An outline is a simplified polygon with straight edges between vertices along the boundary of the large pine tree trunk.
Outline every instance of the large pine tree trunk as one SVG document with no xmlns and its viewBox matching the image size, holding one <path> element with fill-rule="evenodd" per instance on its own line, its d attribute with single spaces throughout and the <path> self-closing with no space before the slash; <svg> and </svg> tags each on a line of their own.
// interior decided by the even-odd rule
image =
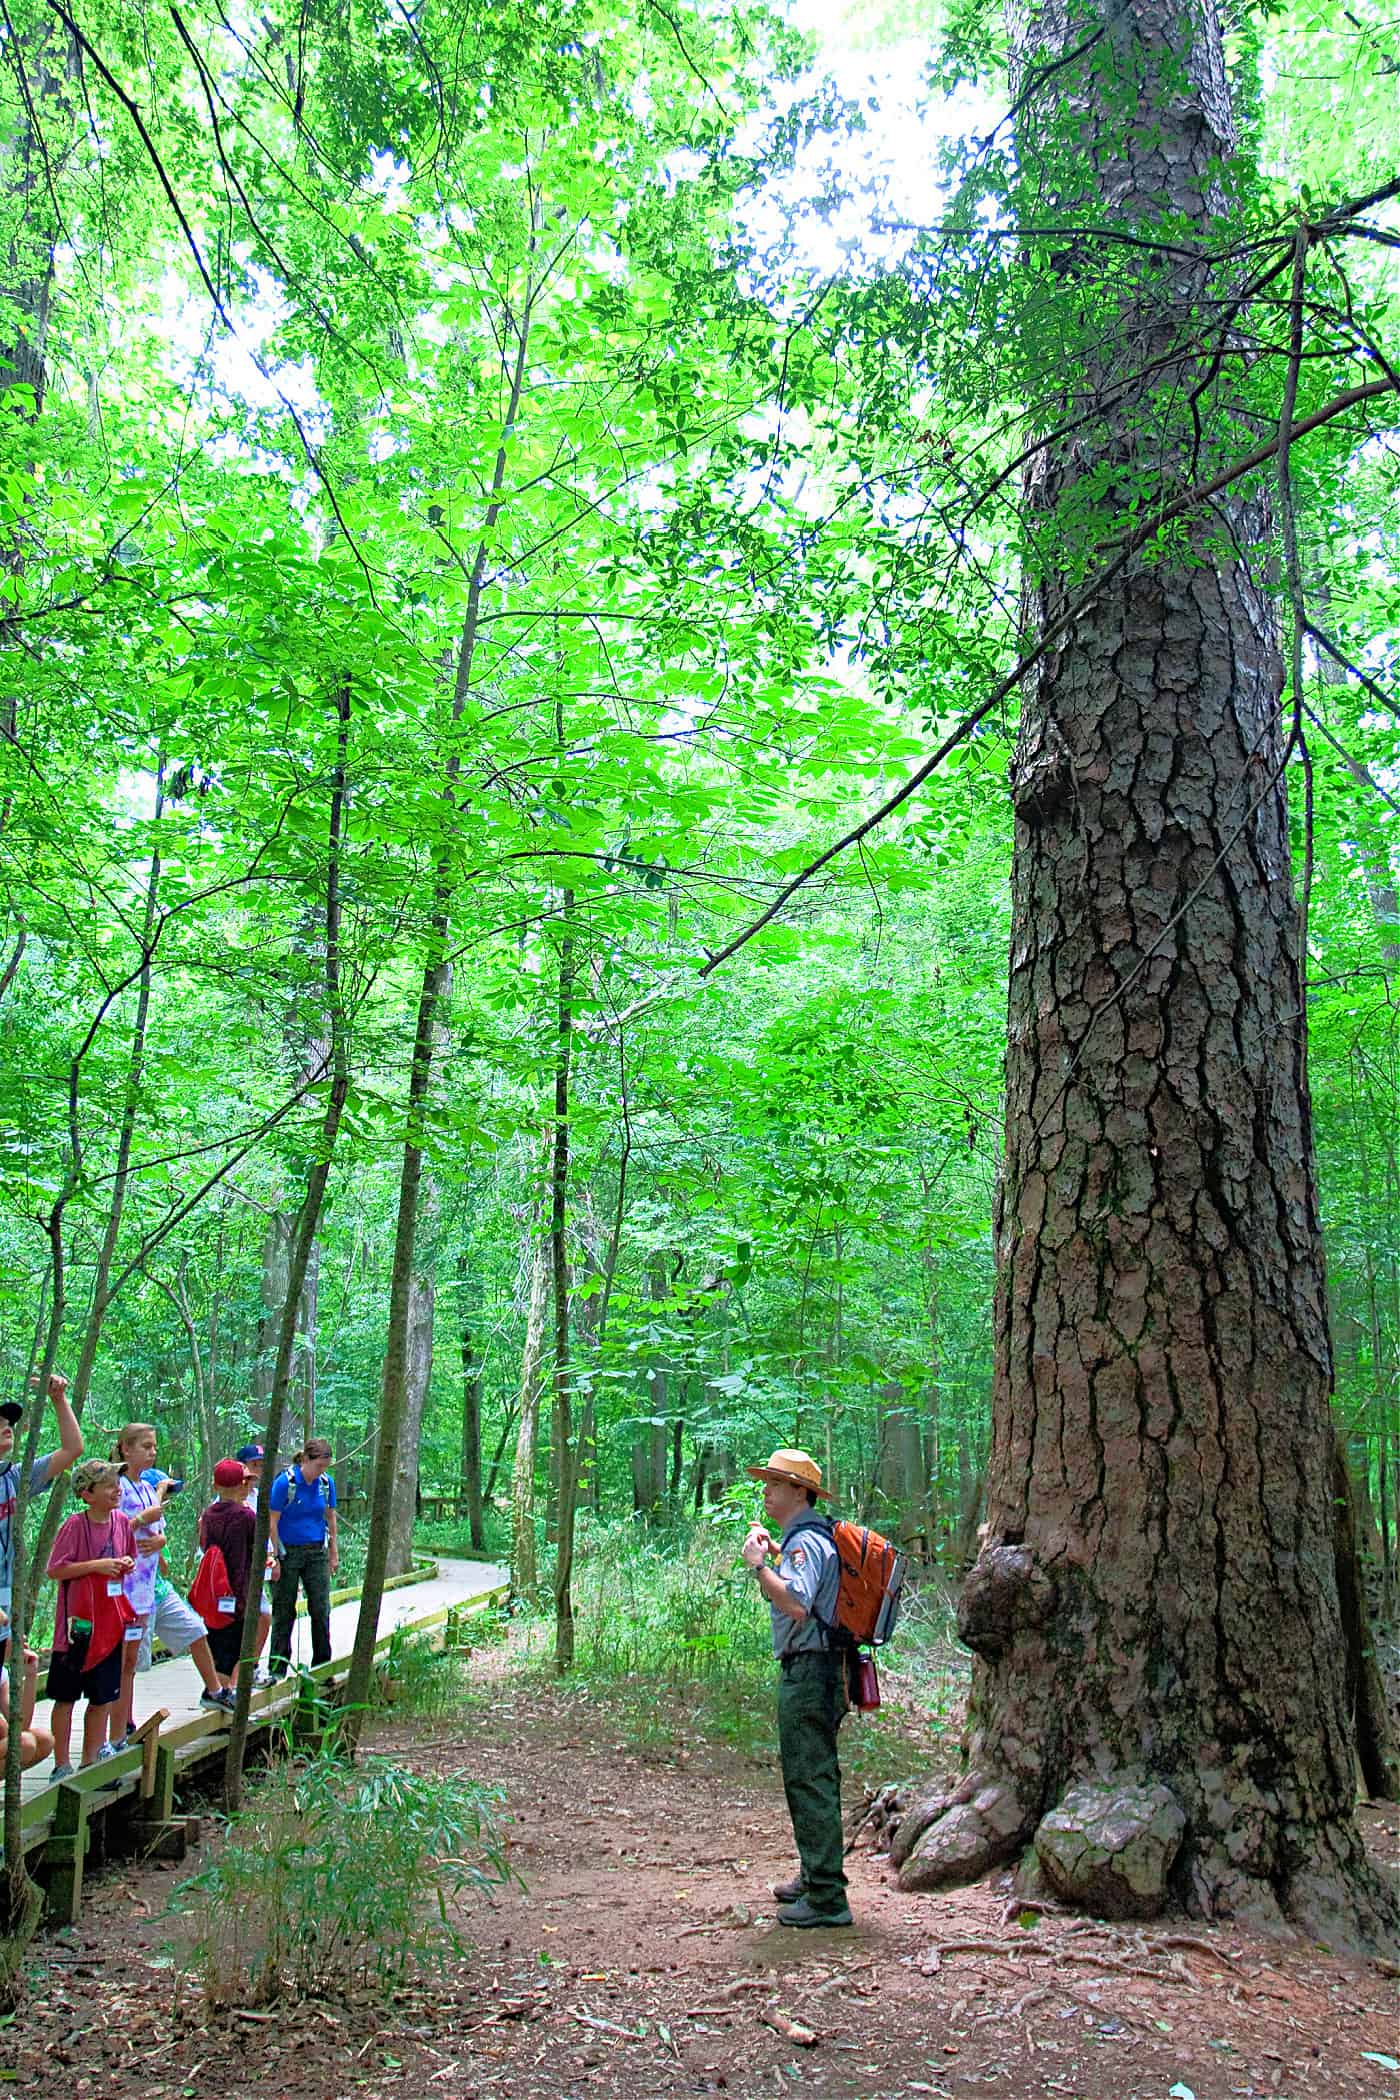
<svg viewBox="0 0 1400 2100">
<path fill-rule="evenodd" d="M 1163 1902 L 1277 1921 L 1281 1910 L 1332 1943 L 1374 1923 L 1378 1905 L 1353 1824 L 1354 1764 L 1332 1548 L 1330 1362 L 1282 763 L 1280 662 L 1269 601 L 1226 535 L 1250 536 L 1228 503 L 1181 553 L 1126 566 L 1047 657 L 1027 698 L 1012 784 L 1016 815 L 1004 1178 L 999 1196 L 994 1419 L 985 1538 L 959 1604 L 962 1635 L 978 1654 L 968 1736 L 969 1778 L 930 1828 L 930 1802 L 898 1834 L 906 1887 L 969 1879 L 1035 1838 L 1040 1871 L 1059 1894 L 1111 1914 L 1146 1914 Z M 1220 209 L 1214 166 L 1233 146 L 1219 30 L 1210 6 L 1102 0 L 1067 17 L 1057 3 L 1017 23 L 1020 159 L 1039 222 L 1149 226 L 1158 212 L 1207 232 Z M 1203 279 L 1195 263 L 1160 257 L 1133 264 L 1087 235 L 1066 263 L 1060 295 L 1066 329 L 1081 327 L 1082 389 L 1059 407 L 1093 419 L 1040 455 L 1027 489 L 1028 521 L 1042 548 L 1077 498 L 1110 508 L 1186 465 L 1185 385 L 1201 375 L 1188 350 L 1134 391 L 1132 367 L 1187 341 Z M 1061 611 L 1070 585 L 1049 558 L 1027 592 L 1041 629 Z M 1098 1843 L 1106 1811 L 1135 1836 L 1130 1859 Z M 1098 20 L 1104 41 L 1049 76 Z"/>
</svg>

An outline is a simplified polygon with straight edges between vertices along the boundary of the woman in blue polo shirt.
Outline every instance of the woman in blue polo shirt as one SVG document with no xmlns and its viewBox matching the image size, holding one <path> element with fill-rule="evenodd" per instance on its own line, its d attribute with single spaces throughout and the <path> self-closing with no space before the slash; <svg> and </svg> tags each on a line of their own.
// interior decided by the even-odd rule
<svg viewBox="0 0 1400 2100">
<path fill-rule="evenodd" d="M 327 1471 L 332 1449 L 325 1439 L 309 1439 L 290 1467 L 275 1476 L 269 1494 L 269 1529 L 276 1562 L 269 1668 L 273 1679 L 284 1675 L 288 1667 L 299 1582 L 305 1587 L 312 1640 L 312 1667 L 330 1660 L 332 1652 L 329 1623 L 331 1578 L 338 1566 L 336 1484 Z"/>
</svg>

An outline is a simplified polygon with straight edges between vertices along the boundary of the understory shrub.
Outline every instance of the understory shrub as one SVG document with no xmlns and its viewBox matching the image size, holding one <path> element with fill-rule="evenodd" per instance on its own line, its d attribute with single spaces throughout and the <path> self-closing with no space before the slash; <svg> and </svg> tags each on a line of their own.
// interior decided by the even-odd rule
<svg viewBox="0 0 1400 2100">
<path fill-rule="evenodd" d="M 489 1507 L 484 1514 L 484 1546 L 478 1549 L 471 1542 L 469 1521 L 464 1514 L 428 1520 L 420 1518 L 415 1524 L 413 1534 L 414 1550 L 430 1554 L 499 1562 L 509 1558 L 510 1538 L 508 1517 L 498 1510 Z"/>
<path fill-rule="evenodd" d="M 637 1676 L 677 1687 L 731 1680 L 737 1672 L 751 1677 L 771 1665 L 768 1612 L 738 1560 L 738 1536 L 733 1529 L 705 1523 L 646 1528 L 636 1521 L 610 1525 L 582 1522 L 576 1564 L 576 1654 L 579 1671 L 607 1677 Z"/>
<path fill-rule="evenodd" d="M 627 1734 L 643 1742 L 667 1743 L 700 1731 L 748 1750 L 769 1742 L 773 1732 L 771 1689 L 773 1667 L 769 1610 L 737 1558 L 747 1511 L 741 1504 L 730 1523 L 707 1520 L 601 1522 L 581 1512 L 575 1572 L 576 1677 L 586 1685 L 609 1684 L 609 1700 Z M 896 1637 L 877 1657 L 888 1711 L 849 1732 L 851 1760 L 875 1770 L 886 1752 L 902 1766 L 910 1761 L 910 1734 L 921 1722 L 928 1731 L 928 1758 L 946 1757 L 946 1738 L 961 1726 L 971 1659 L 957 1641 L 952 1591 L 942 1574 L 926 1570 L 907 1582 Z M 527 1643 L 545 1659 L 552 1652 L 553 1618 L 547 1604 L 530 1623 Z M 547 1559 L 542 1594 L 550 1595 Z"/>
<path fill-rule="evenodd" d="M 395 1628 L 377 1664 L 376 1675 L 381 1700 L 402 1718 L 440 1719 L 459 1710 L 473 1696 L 467 1688 L 466 1651 L 444 1648 L 431 1635 L 403 1626 Z M 494 1615 L 481 1614 L 481 1629 L 484 1634 L 494 1625 Z"/>
<path fill-rule="evenodd" d="M 177 1889 L 173 1902 L 192 1925 L 182 1962 L 212 2008 L 389 1990 L 443 1951 L 461 1948 L 450 1906 L 464 1894 L 485 1892 L 512 1879 L 496 1817 L 502 1794 L 454 1775 L 423 1776 L 384 1759 L 366 1758 L 354 1766 L 330 1754 L 280 1764 L 259 1787 L 247 1807 L 229 1822 L 213 1863 Z"/>
</svg>

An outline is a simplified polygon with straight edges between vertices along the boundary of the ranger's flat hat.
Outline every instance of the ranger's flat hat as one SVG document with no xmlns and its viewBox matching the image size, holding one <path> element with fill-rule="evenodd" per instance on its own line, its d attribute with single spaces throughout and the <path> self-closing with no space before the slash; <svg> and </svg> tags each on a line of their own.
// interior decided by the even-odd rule
<svg viewBox="0 0 1400 2100">
<path fill-rule="evenodd" d="M 781 1448 L 773 1452 L 766 1465 L 750 1465 L 746 1470 L 749 1476 L 756 1479 L 782 1482 L 808 1490 L 823 1498 L 830 1492 L 822 1485 L 820 1468 L 808 1453 L 799 1449 Z"/>
</svg>

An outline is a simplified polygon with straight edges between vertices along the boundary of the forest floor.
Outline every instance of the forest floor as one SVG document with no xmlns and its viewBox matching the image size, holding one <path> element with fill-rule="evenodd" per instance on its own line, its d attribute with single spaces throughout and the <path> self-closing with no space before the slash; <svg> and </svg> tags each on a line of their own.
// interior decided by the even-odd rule
<svg viewBox="0 0 1400 2100">
<path fill-rule="evenodd" d="M 884 1861 L 860 1849 L 850 1858 L 853 1931 L 792 1933 L 775 1926 L 769 1884 L 793 1867 L 781 1787 L 761 1701 L 748 1730 L 707 1731 L 703 1698 L 674 1713 L 658 1700 L 558 1685 L 490 1658 L 497 1678 L 451 1721 L 387 1723 L 374 1745 L 422 1771 L 460 1771 L 505 1788 L 512 1860 L 525 1884 L 476 1901 L 458 1923 L 470 1947 L 379 2008 L 320 2001 L 285 2011 L 212 2016 L 179 1970 L 178 1921 L 166 1909 L 179 1868 L 146 1867 L 93 1884 L 81 1926 L 40 1944 L 18 2016 L 0 2043 L 0 2077 L 69 2100 L 139 2089 L 143 2100 L 432 2100 L 642 2100 L 679 2095 L 919 2095 L 951 2100 L 997 2093 L 1016 2100 L 1202 2100 L 1400 2097 L 1394 1973 L 1226 1929 L 1167 1922 L 1133 1931 L 1048 1913 L 1027 1924 L 1007 1881 L 945 1896 L 901 1895 Z M 1362 1822 L 1378 1859 L 1395 1860 L 1397 1814 L 1367 1809 Z M 927 1736 L 914 1711 L 881 1732 L 881 1760 Z"/>
</svg>

